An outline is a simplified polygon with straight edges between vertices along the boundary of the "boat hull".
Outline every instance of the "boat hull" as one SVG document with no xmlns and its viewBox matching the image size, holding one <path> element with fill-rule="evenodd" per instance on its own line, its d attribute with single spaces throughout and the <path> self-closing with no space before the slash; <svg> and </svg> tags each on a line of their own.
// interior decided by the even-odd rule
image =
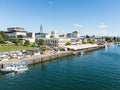
<svg viewBox="0 0 120 90">
<path fill-rule="evenodd" d="M 14 70 L 2 69 L 1 70 L 2 73 L 7 73 L 14 72 Z"/>
<path fill-rule="evenodd" d="M 14 72 L 21 72 L 29 70 L 27 69 L 29 68 L 24 68 L 22 69 L 15 69 Z"/>
</svg>

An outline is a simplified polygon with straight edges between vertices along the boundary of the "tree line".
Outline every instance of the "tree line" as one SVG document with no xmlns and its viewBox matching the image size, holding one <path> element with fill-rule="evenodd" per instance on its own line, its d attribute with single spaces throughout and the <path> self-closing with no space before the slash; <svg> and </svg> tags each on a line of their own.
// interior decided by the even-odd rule
<svg viewBox="0 0 120 90">
<path fill-rule="evenodd" d="M 0 31 L 0 43 L 6 43 L 4 42 L 9 40 L 9 36 L 3 31 Z"/>
</svg>

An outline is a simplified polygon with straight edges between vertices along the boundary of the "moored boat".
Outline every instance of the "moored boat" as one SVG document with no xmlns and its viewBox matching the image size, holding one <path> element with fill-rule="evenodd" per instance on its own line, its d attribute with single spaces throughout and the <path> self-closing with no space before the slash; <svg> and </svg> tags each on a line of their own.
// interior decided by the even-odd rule
<svg viewBox="0 0 120 90">
<path fill-rule="evenodd" d="M 2 69 L 1 68 L 1 72 L 5 73 L 9 73 L 14 71 L 14 67 L 10 66 Z"/>
<path fill-rule="evenodd" d="M 22 62 L 21 64 L 18 64 L 14 70 L 14 72 L 20 72 L 28 70 L 28 64 L 27 66 L 26 62 Z"/>
<path fill-rule="evenodd" d="M 20 63 L 15 64 L 17 63 L 11 64 L 12 65 L 6 67 L 2 69 L 1 68 L 1 72 L 5 73 L 16 72 L 24 71 L 28 70 L 28 67 L 26 63 L 24 62 Z"/>
<path fill-rule="evenodd" d="M 3 66 L 5 67 L 1 69 L 1 72 L 6 73 L 14 72 L 14 71 L 16 64 L 12 64 L 9 66 Z"/>
</svg>

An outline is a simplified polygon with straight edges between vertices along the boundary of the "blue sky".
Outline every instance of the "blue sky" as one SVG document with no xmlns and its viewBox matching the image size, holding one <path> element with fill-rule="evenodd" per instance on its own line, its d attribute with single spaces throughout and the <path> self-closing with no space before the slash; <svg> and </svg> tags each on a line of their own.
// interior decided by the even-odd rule
<svg viewBox="0 0 120 90">
<path fill-rule="evenodd" d="M 51 30 L 55 29 L 59 32 L 57 33 L 64 33 L 71 32 L 75 30 L 79 32 L 80 32 L 81 35 L 87 35 L 85 34 L 92 35 L 112 35 L 116 36 L 116 35 L 120 36 L 120 0 L 0 0 L 0 30 L 5 30 L 9 27 L 15 27 L 13 26 L 24 27 L 26 31 L 39 32 L 40 25 L 43 25 L 44 31 L 50 33 Z"/>
</svg>

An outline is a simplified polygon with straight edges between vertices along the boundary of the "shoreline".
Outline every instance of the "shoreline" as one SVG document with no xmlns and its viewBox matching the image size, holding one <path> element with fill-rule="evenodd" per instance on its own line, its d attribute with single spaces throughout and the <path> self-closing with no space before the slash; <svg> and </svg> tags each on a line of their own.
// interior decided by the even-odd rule
<svg viewBox="0 0 120 90">
<path fill-rule="evenodd" d="M 93 46 L 92 48 L 92 46 L 84 48 L 82 48 L 76 51 L 60 51 L 59 53 L 51 54 L 47 54 L 43 55 L 33 56 L 29 58 L 19 59 L 14 59 L 6 61 L 1 61 L 0 64 L 0 69 L 4 66 L 2 65 L 7 66 L 8 66 L 14 62 L 14 63 L 18 63 L 24 61 L 29 65 L 33 64 L 40 63 L 47 61 L 50 61 L 55 59 L 64 57 L 73 55 L 77 55 L 80 54 L 81 56 L 83 51 L 84 53 L 90 51 L 96 50 L 106 47 L 103 45 L 96 45 L 98 46 Z"/>
</svg>

